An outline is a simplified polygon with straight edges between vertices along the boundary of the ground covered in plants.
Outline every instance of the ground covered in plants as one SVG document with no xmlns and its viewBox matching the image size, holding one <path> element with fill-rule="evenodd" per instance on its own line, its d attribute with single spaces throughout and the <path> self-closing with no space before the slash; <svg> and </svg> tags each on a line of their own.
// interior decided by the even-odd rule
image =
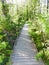
<svg viewBox="0 0 49 65">
<path fill-rule="evenodd" d="M 13 4 L 9 4 L 1 2 L 0 3 L 0 65 L 6 65 L 6 61 L 7 62 L 9 58 L 11 53 L 12 53 L 12 48 L 13 50 L 14 43 L 20 32 L 20 31 L 22 28 L 26 20 L 25 15 L 26 17 L 25 11 L 26 13 L 25 9 L 24 9 L 23 8 L 20 10 L 20 7 L 16 13 L 15 5 Z M 22 9 L 24 10 L 22 12 L 21 11 Z M 14 11 L 14 9 L 15 9 L 15 10 Z M 13 10 L 13 11 L 12 12 L 12 10 Z M 13 12 L 14 12 L 14 13 L 13 14 Z"/>
<path fill-rule="evenodd" d="M 29 33 L 32 40 L 34 40 L 34 44 L 35 43 L 38 50 L 38 54 L 36 56 L 37 59 L 42 58 L 45 64 L 48 65 L 49 65 L 49 14 L 48 13 L 44 14 L 41 13 L 39 9 L 40 7 L 39 8 L 40 4 L 38 0 L 27 0 L 27 2 L 26 3 L 21 5 L 21 7 L 19 4 L 19 6 L 15 4 L 9 3 L 4 2 L 0 1 L 0 65 L 6 65 L 6 61 L 7 63 L 10 57 L 11 52 L 12 54 L 12 48 L 13 50 L 14 43 L 16 39 L 20 33 L 20 31 L 23 27 L 23 25 L 25 24 L 26 20 L 29 25 Z"/>
<path fill-rule="evenodd" d="M 39 11 L 39 6 L 40 6 L 39 2 L 35 0 L 35 1 L 33 1 L 33 3 L 31 4 L 31 6 L 30 6 L 32 10 L 31 10 L 31 13 L 30 14 L 31 14 L 31 16 L 29 17 L 28 23 L 29 23 L 29 33 L 31 38 L 32 38 L 32 40 L 34 40 L 35 45 L 35 43 L 39 53 L 37 55 L 36 57 L 37 57 L 37 59 L 42 58 L 46 65 L 49 65 L 49 15 L 46 13 L 46 14 L 43 14 Z M 33 13 L 32 15 L 31 13 Z M 31 7 L 32 6 L 32 7 Z M 38 7 L 38 8 L 37 7 Z"/>
</svg>

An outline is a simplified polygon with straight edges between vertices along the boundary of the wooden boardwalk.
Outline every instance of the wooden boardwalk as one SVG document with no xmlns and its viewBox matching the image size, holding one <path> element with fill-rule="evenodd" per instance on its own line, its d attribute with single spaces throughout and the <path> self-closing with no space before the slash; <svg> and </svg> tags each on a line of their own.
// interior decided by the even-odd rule
<svg viewBox="0 0 49 65">
<path fill-rule="evenodd" d="M 28 25 L 26 23 L 23 28 L 19 37 L 15 43 L 14 49 L 12 55 L 11 56 L 11 60 L 12 64 L 9 65 L 44 65 L 44 64 L 41 59 L 38 61 L 36 59 L 37 50 L 33 42 L 30 40 L 28 32 Z"/>
</svg>

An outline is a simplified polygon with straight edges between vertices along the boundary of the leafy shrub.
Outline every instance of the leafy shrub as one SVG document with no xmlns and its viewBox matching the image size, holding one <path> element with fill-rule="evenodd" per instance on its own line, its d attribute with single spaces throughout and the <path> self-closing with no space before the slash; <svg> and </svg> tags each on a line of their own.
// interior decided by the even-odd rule
<svg viewBox="0 0 49 65">
<path fill-rule="evenodd" d="M 10 6 L 10 4 L 6 4 L 6 3 L 1 3 L 2 5 L 1 5 L 0 9 L 1 9 L 1 14 L 0 14 L 0 65 L 5 65 L 6 63 L 9 60 L 10 54 L 12 53 L 13 46 L 17 36 L 19 35 L 20 32 L 19 32 L 23 26 L 26 20 L 26 17 L 23 16 L 27 16 L 25 15 L 25 12 L 19 13 L 18 14 L 15 11 L 14 14 L 13 13 L 12 14 L 10 13 L 10 8 L 14 8 L 13 6 Z M 20 11 L 21 9 L 19 10 Z M 12 12 L 13 12 L 13 11 Z"/>
<path fill-rule="evenodd" d="M 37 54 L 37 58 L 41 58 L 42 57 L 44 61 L 46 62 L 46 64 L 49 64 L 48 60 L 49 61 L 48 57 L 49 58 L 49 54 L 47 50 L 48 50 L 47 48 L 48 48 L 49 45 L 49 42 L 45 40 L 49 40 L 49 25 L 48 24 L 49 24 L 49 18 L 48 18 L 48 15 L 44 16 L 44 15 L 38 13 L 37 17 L 35 14 L 34 18 L 30 18 L 28 23 L 29 23 L 29 26 L 30 28 L 29 28 L 29 33 L 31 37 L 32 38 L 34 39 L 34 42 L 35 43 L 38 50 L 40 52 Z M 36 14 L 36 13 L 35 13 Z M 47 44 L 48 44 L 48 45 Z M 44 50 L 45 49 L 45 50 Z M 47 53 L 46 52 L 47 52 Z M 48 54 L 48 55 L 47 55 Z"/>
</svg>

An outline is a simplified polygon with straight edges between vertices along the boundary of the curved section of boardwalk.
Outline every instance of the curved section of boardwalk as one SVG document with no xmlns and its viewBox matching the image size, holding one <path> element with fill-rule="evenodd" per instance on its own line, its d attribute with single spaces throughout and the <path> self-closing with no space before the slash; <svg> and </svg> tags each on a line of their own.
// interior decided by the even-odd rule
<svg viewBox="0 0 49 65">
<path fill-rule="evenodd" d="M 32 43 L 29 37 L 28 30 L 28 26 L 29 25 L 25 24 L 22 30 L 19 38 L 17 39 L 16 44 L 14 47 L 13 54 L 11 56 L 12 65 L 44 65 L 44 64 L 41 60 L 37 61 L 35 57 L 37 52 L 37 51 L 34 44 Z"/>
</svg>

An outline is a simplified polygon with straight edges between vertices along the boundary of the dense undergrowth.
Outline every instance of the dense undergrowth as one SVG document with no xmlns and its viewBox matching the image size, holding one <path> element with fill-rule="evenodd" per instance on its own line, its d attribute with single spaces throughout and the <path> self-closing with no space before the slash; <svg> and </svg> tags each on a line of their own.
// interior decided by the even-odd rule
<svg viewBox="0 0 49 65">
<path fill-rule="evenodd" d="M 44 60 L 44 62 L 48 63 L 46 65 L 49 65 L 49 30 L 48 29 L 49 28 L 49 25 L 47 24 L 48 21 L 47 21 L 47 18 L 44 17 L 41 17 L 40 18 L 39 17 L 37 19 L 34 20 L 29 20 L 30 22 L 29 22 L 29 26 L 30 28 L 29 28 L 29 33 L 32 39 L 34 40 L 34 43 L 36 44 L 37 49 L 38 49 L 39 53 L 37 54 L 37 59 L 38 59 L 42 57 L 43 60 Z M 42 15 L 43 16 L 43 15 Z M 42 20 L 41 20 L 42 19 Z M 44 19 L 44 20 L 43 19 Z M 40 22 L 41 21 L 41 22 Z M 48 27 L 48 28 L 47 27 Z"/>
<path fill-rule="evenodd" d="M 29 32 L 30 36 L 32 39 L 33 41 L 34 39 L 34 43 L 35 43 L 38 50 L 38 54 L 36 56 L 37 59 L 42 58 L 46 65 L 49 65 L 49 15 L 47 13 L 46 15 L 39 12 L 39 10 L 37 11 L 36 7 L 39 7 L 37 5 L 37 1 L 35 0 L 33 4 L 32 2 L 32 7 L 30 7 L 34 9 L 31 9 L 32 13 L 31 16 L 30 16 L 28 21 L 29 25 Z M 35 4 L 35 2 L 36 2 L 36 3 Z"/>
<path fill-rule="evenodd" d="M 17 14 L 15 9 L 15 11 L 11 11 L 11 8 L 13 10 L 15 5 L 11 4 L 2 3 L 0 2 L 0 65 L 6 65 L 6 62 L 8 62 L 11 53 L 11 54 L 12 50 L 13 49 L 14 43 L 18 35 L 19 35 L 20 31 L 24 24 L 26 19 L 25 16 L 27 16 L 25 15 L 25 10 L 22 11 L 22 13 L 20 13 L 20 9 L 18 10 L 19 11 Z M 13 8 L 13 9 L 12 8 Z M 13 13 L 14 12 L 14 13 Z"/>
<path fill-rule="evenodd" d="M 46 15 L 41 13 L 39 8 L 40 6 L 39 1 L 37 0 L 28 0 L 28 2 L 26 6 L 24 7 L 17 7 L 17 10 L 15 7 L 17 6 L 15 4 L 11 4 L 1 3 L 0 1 L 0 65 L 6 65 L 6 63 L 8 60 L 12 51 L 14 44 L 15 41 L 20 32 L 20 31 L 22 28 L 26 20 L 28 20 L 29 27 L 29 31 L 30 37 L 34 40 L 34 44 L 35 43 L 39 53 L 38 53 L 36 57 L 38 58 L 36 59 L 42 58 L 46 65 L 49 65 L 49 16 L 47 13 Z"/>
</svg>

